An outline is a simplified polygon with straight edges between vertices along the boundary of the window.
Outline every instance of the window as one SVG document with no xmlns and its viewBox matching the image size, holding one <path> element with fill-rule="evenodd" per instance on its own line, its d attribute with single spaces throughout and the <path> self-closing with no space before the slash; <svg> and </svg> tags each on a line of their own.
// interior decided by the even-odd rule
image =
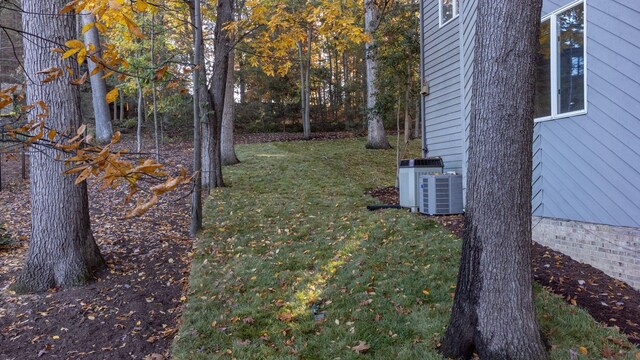
<svg viewBox="0 0 640 360">
<path fill-rule="evenodd" d="M 585 111 L 586 97 L 585 61 L 586 57 L 585 44 L 585 19 L 584 2 L 582 1 L 559 10 L 551 14 L 541 22 L 540 35 L 540 49 L 537 59 L 537 77 L 535 103 L 535 118 L 539 120 L 546 120 L 566 116 Z"/>
<path fill-rule="evenodd" d="M 447 23 L 459 15 L 459 0 L 439 0 L 439 21 L 440 27 L 444 26 Z"/>
</svg>

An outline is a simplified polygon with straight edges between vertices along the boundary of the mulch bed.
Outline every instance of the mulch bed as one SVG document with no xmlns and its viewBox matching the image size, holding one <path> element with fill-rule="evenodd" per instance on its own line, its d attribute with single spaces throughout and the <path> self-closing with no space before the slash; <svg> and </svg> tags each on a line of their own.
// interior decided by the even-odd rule
<svg viewBox="0 0 640 360">
<path fill-rule="evenodd" d="M 139 359 L 160 360 L 169 358 L 171 343 L 179 325 L 180 313 L 188 283 L 193 239 L 188 234 L 190 219 L 190 205 L 189 188 L 169 195 L 142 217 L 128 220 L 121 219 L 129 207 L 122 203 L 125 195 L 122 190 L 99 191 L 94 187 L 89 190 L 92 228 L 108 267 L 96 276 L 96 280 L 86 286 L 66 290 L 54 289 L 42 294 L 17 295 L 8 290 L 22 266 L 28 243 L 30 228 L 29 183 L 21 179 L 20 161 L 5 161 L 2 165 L 2 190 L 0 194 L 0 224 L 4 224 L 14 243 L 9 246 L 0 246 L 0 359 Z M 163 147 L 161 161 L 171 167 L 177 165 L 190 166 L 192 159 L 191 142 L 174 142 Z M 303 140 L 302 134 L 291 133 L 237 134 L 237 143 L 248 143 Z M 339 139 L 355 137 L 352 133 L 314 133 L 311 140 Z M 126 147 L 130 149 L 136 148 L 130 141 Z"/>
<path fill-rule="evenodd" d="M 532 252 L 532 268 L 534 280 L 550 291 L 563 297 L 568 303 L 582 307 L 590 313 L 593 318 L 607 326 L 615 327 L 628 336 L 629 341 L 640 346 L 640 293 L 622 281 L 612 278 L 601 271 L 587 264 L 578 262 L 563 254 L 534 242 Z M 425 216 L 438 222 L 460 238 L 463 236 L 464 218 L 461 214 L 451 216 Z M 367 191 L 370 195 L 378 199 L 385 204 L 398 205 L 398 190 L 393 187 L 385 187 Z"/>
</svg>

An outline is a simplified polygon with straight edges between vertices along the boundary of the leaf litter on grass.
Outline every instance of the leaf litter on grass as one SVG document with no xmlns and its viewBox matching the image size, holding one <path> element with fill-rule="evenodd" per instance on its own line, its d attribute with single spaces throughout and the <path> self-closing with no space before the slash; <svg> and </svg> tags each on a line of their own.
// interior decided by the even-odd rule
<svg viewBox="0 0 640 360">
<path fill-rule="evenodd" d="M 228 170 L 227 179 L 232 188 L 216 191 L 207 206 L 208 230 L 196 245 L 187 306 L 179 334 L 174 344 L 173 355 L 175 359 L 209 359 L 233 357 L 240 359 L 355 358 L 360 357 L 412 359 L 440 357 L 435 349 L 446 327 L 455 289 L 457 265 L 461 241 L 443 227 L 403 210 L 389 210 L 372 213 L 364 208 L 376 201 L 362 194 L 365 190 L 393 184 L 395 171 L 394 151 L 366 151 L 361 138 L 327 142 L 274 143 L 237 147 L 243 163 Z M 559 299 L 543 292 L 539 313 L 543 320 L 543 328 L 552 340 L 552 358 L 560 360 L 583 345 L 590 355 L 600 353 L 602 337 L 621 338 L 613 332 L 596 326 L 585 313 L 568 311 Z M 629 358 L 636 353 L 612 342 L 609 347 L 621 358 Z M 371 347 L 361 354 L 354 350 L 361 343 Z M 240 321 L 248 316 L 255 321 L 249 323 Z M 320 311 L 324 318 L 315 318 Z"/>
</svg>

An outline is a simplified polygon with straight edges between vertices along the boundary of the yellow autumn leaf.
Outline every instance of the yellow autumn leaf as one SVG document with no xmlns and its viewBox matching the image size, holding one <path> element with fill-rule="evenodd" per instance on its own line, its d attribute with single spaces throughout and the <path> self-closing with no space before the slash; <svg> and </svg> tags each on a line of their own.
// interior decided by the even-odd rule
<svg viewBox="0 0 640 360">
<path fill-rule="evenodd" d="M 86 57 L 86 50 L 87 49 L 83 48 L 78 52 L 77 57 L 77 61 L 80 66 L 85 61 Z"/>
<path fill-rule="evenodd" d="M 48 132 L 47 137 L 50 141 L 53 141 L 54 140 L 57 133 L 56 130 L 53 129 Z"/>
<path fill-rule="evenodd" d="M 82 27 L 81 34 L 83 34 L 83 35 L 88 31 L 95 26 L 95 22 L 92 22 L 87 24 Z"/>
<path fill-rule="evenodd" d="M 583 346 L 580 346 L 579 349 L 580 353 L 584 354 L 582 355 L 586 355 L 588 354 L 588 350 Z"/>
<path fill-rule="evenodd" d="M 100 33 L 106 33 L 107 29 L 105 25 L 101 23 L 97 22 L 96 21 L 95 26 Z"/>
<path fill-rule="evenodd" d="M 71 56 L 72 56 L 80 51 L 82 49 L 77 48 L 73 48 L 69 50 L 68 50 L 62 55 L 62 59 L 65 59 Z"/>
<path fill-rule="evenodd" d="M 109 104 L 113 102 L 118 98 L 119 94 L 118 88 L 114 88 L 106 94 L 106 100 L 108 104 Z"/>
<path fill-rule="evenodd" d="M 84 48 L 84 43 L 78 40 L 72 39 L 74 40 L 69 40 L 65 42 L 65 46 L 69 47 L 70 48 Z"/>
<path fill-rule="evenodd" d="M 138 12 L 144 12 L 147 8 L 147 2 L 143 0 L 137 0 L 135 4 L 135 7 Z"/>
</svg>

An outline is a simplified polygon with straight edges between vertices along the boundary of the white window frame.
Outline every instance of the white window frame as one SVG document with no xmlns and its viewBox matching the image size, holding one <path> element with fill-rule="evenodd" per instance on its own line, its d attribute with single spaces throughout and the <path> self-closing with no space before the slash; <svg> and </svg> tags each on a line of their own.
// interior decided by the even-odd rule
<svg viewBox="0 0 640 360">
<path fill-rule="evenodd" d="M 453 20 L 459 16 L 459 9 L 458 5 L 459 1 L 455 0 L 453 0 L 452 4 L 453 6 L 453 17 L 445 22 L 443 22 L 443 0 L 438 0 L 439 20 L 439 27 L 442 27 L 448 24 L 453 21 Z"/>
<path fill-rule="evenodd" d="M 541 18 L 541 23 L 548 20 L 550 21 L 550 40 L 551 80 L 550 84 L 551 88 L 551 115 L 534 119 L 534 122 L 540 122 L 565 118 L 586 114 L 588 105 L 587 97 L 588 83 L 588 71 L 587 32 L 587 0 L 576 0 L 552 12 Z M 582 3 L 583 4 L 584 18 L 584 41 L 583 45 L 584 57 L 584 96 L 584 108 L 581 110 L 559 114 L 558 109 L 558 42 L 557 15 Z"/>
</svg>

